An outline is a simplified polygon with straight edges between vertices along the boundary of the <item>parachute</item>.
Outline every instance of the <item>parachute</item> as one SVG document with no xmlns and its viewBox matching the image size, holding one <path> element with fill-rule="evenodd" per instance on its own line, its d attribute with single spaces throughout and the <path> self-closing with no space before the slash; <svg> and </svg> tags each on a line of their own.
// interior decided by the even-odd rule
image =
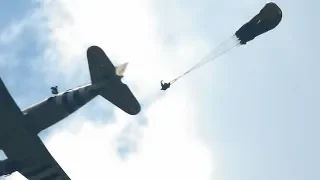
<svg viewBox="0 0 320 180">
<path fill-rule="evenodd" d="M 275 28 L 280 22 L 282 18 L 282 11 L 275 3 L 271 2 L 265 5 L 259 13 L 255 16 L 248 22 L 241 27 L 235 34 L 240 41 L 240 44 L 245 44 L 249 41 L 253 40 L 256 37 L 262 34 Z"/>
<path fill-rule="evenodd" d="M 249 21 L 236 31 L 234 35 L 221 44 L 205 57 L 187 71 L 181 75 L 170 81 L 170 85 L 177 81 L 179 79 L 196 69 L 199 68 L 209 62 L 226 53 L 231 50 L 235 47 L 246 44 L 258 36 L 271 30 L 275 28 L 279 24 L 282 19 L 282 10 L 278 6 L 278 5 L 272 2 L 269 2 L 262 8 L 260 12 Z"/>
</svg>

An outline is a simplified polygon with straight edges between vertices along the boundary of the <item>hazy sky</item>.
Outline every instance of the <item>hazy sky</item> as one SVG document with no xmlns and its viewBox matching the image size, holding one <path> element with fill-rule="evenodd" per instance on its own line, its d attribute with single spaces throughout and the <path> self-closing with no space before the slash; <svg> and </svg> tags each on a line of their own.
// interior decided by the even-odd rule
<svg viewBox="0 0 320 180">
<path fill-rule="evenodd" d="M 85 50 L 92 44 L 102 47 L 115 65 L 130 62 L 123 81 L 128 84 L 143 106 L 141 114 L 137 116 L 129 116 L 99 97 L 60 123 L 40 134 L 47 148 L 71 179 L 112 179 L 119 180 L 136 179 L 145 180 L 149 179 L 220 180 L 320 180 L 319 168 L 320 164 L 319 121 L 320 87 L 317 80 L 320 75 L 317 49 L 318 33 L 320 29 L 317 23 L 319 1 L 299 1 L 279 0 L 275 1 L 283 11 L 283 21 L 273 30 L 234 50 L 182 79 L 165 92 L 159 92 L 161 80 L 169 81 L 191 66 L 222 42 L 227 39 L 243 24 L 259 12 L 267 1 L 261 0 L 248 0 L 244 1 L 230 0 L 221 1 L 207 0 L 148 0 L 119 0 L 115 1 L 97 0 L 57 0 L 35 1 L 17 0 L 13 2 L 0 2 L 0 75 L 19 106 L 23 109 L 49 96 L 51 86 L 58 85 L 61 91 L 90 82 Z M 21 180 L 20 174 L 16 173 L 8 179 Z"/>
</svg>

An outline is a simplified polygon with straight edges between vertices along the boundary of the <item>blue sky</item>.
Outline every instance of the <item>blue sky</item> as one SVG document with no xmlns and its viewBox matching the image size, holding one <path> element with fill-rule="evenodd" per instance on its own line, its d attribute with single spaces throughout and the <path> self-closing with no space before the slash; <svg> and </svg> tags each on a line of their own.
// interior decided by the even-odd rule
<svg viewBox="0 0 320 180">
<path fill-rule="evenodd" d="M 182 79 L 167 92 L 159 95 L 157 90 L 161 79 L 169 80 L 194 64 L 207 53 L 230 36 L 261 9 L 267 1 L 259 0 L 248 0 L 241 2 L 234 0 L 219 1 L 205 0 L 151 1 L 141 0 L 133 2 L 123 0 L 118 2 L 94 0 L 90 3 L 83 1 L 50 1 L 38 2 L 20 0 L 14 5 L 10 2 L 0 2 L 0 7 L 4 7 L 0 17 L 0 74 L 16 101 L 22 109 L 50 95 L 49 86 L 58 85 L 64 90 L 89 82 L 85 50 L 91 44 L 100 45 L 115 64 L 129 62 L 127 76 L 125 80 L 145 106 L 144 111 L 138 117 L 129 117 L 100 98 L 95 99 L 78 112 L 63 121 L 41 135 L 48 149 L 71 177 L 85 179 L 94 173 L 97 178 L 126 179 L 125 173 L 131 178 L 144 179 L 156 178 L 173 179 L 229 180 L 283 179 L 298 180 L 306 179 L 313 180 L 319 179 L 318 167 L 320 146 L 316 139 L 320 135 L 318 130 L 320 126 L 318 109 L 320 100 L 319 89 L 316 78 L 320 76 L 317 48 L 319 26 L 316 26 L 319 2 L 315 1 L 296 2 L 285 0 L 274 1 L 283 9 L 283 20 L 275 29 L 232 51 Z M 99 165 L 101 169 L 111 169 L 112 173 L 93 172 L 87 168 L 88 175 L 83 171 L 80 160 Z M 119 146 L 127 148 L 133 153 L 126 154 L 127 160 L 117 160 Z M 83 157 L 83 154 L 90 154 L 92 158 Z M 141 119 L 147 123 L 141 126 Z"/>
</svg>

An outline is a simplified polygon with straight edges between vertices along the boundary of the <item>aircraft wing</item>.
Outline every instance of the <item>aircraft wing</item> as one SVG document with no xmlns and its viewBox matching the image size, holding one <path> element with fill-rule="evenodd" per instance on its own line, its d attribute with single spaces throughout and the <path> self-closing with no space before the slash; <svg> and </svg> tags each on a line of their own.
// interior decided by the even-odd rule
<svg viewBox="0 0 320 180">
<path fill-rule="evenodd" d="M 15 162 L 14 165 L 5 164 L 5 167 L 8 168 L 13 169 L 13 172 L 18 171 L 29 180 L 50 180 L 48 179 L 71 180 L 68 176 L 64 171 L 54 159 L 48 151 L 37 134 L 26 130 L 24 121 L 26 120 L 20 109 L 11 96 L 8 91 L 0 77 L 0 141 L 1 147 L 4 151 L 8 159 L 4 161 L 11 162 Z"/>
<path fill-rule="evenodd" d="M 23 163 L 25 164 L 30 164 L 30 166 L 26 168 L 19 171 L 23 176 L 30 180 L 51 179 L 64 180 L 71 180 L 68 176 L 48 151 L 38 136 L 34 136 L 35 140 L 34 138 L 33 144 L 27 144 L 33 148 L 25 148 L 26 153 L 31 157 L 33 157 L 33 159 L 27 158 L 29 159 L 21 160 L 26 162 Z M 8 157 L 10 158 L 10 154 Z"/>
</svg>

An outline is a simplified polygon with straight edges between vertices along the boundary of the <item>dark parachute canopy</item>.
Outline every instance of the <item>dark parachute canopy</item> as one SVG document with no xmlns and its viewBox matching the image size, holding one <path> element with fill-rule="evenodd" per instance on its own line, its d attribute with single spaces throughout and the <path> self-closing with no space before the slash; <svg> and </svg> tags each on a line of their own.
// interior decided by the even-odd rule
<svg viewBox="0 0 320 180">
<path fill-rule="evenodd" d="M 169 84 L 172 84 L 182 77 L 194 70 L 215 59 L 225 53 L 226 53 L 235 47 L 240 45 L 244 45 L 248 42 L 252 40 L 256 37 L 262 34 L 275 28 L 280 22 L 282 18 L 282 11 L 274 2 L 268 2 L 261 10 L 261 11 L 248 22 L 244 24 L 241 28 L 236 31 L 234 35 L 221 44 L 216 48 L 209 54 L 200 61 L 187 71 L 169 82 Z"/>
<path fill-rule="evenodd" d="M 275 28 L 280 22 L 282 18 L 282 11 L 275 3 L 271 2 L 269 2 L 263 7 L 261 11 L 248 22 L 241 27 L 235 34 L 238 39 L 240 40 L 240 44 L 246 44 L 247 42 L 252 40 L 256 37 L 262 34 Z"/>
</svg>

